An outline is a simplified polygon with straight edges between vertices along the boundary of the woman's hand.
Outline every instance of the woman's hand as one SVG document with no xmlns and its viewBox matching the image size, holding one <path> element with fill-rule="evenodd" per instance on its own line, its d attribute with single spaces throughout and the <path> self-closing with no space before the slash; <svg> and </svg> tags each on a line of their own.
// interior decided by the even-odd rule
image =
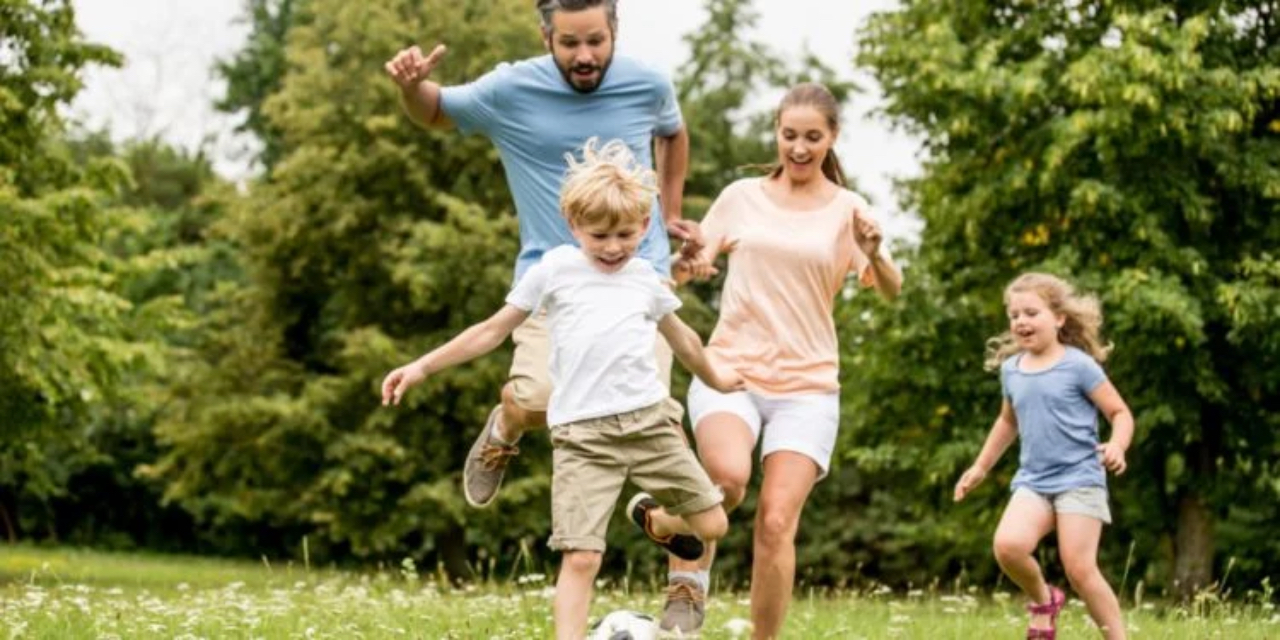
<svg viewBox="0 0 1280 640">
<path fill-rule="evenodd" d="M 861 208 L 854 208 L 853 230 L 855 241 L 864 254 L 869 258 L 875 256 L 879 251 L 882 240 L 882 232 L 878 223 L 867 215 Z"/>
</svg>

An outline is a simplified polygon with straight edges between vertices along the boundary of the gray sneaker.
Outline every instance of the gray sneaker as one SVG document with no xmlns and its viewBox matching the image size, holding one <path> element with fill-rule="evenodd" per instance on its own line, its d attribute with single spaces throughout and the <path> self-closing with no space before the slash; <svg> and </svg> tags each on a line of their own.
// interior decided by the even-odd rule
<svg viewBox="0 0 1280 640">
<path fill-rule="evenodd" d="M 511 457 L 519 454 L 517 446 L 501 444 L 492 437 L 492 429 L 501 412 L 501 405 L 497 405 L 491 412 L 482 430 L 472 447 L 465 462 L 463 476 L 464 497 L 471 506 L 478 508 L 487 507 L 496 496 L 503 479 L 505 471 Z"/>
<path fill-rule="evenodd" d="M 699 633 L 705 619 L 705 594 L 696 582 L 683 578 L 672 578 L 668 586 L 666 602 L 663 615 L 659 625 L 666 637 L 695 637 Z"/>
</svg>

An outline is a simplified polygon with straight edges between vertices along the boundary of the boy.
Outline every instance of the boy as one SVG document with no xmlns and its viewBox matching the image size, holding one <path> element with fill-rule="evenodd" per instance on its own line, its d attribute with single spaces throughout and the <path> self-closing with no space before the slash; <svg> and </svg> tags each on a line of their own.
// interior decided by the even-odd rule
<svg viewBox="0 0 1280 640">
<path fill-rule="evenodd" d="M 548 546 L 564 552 L 556 590 L 554 618 L 558 638 L 581 638 L 585 634 L 594 579 L 600 567 L 608 521 L 626 479 L 631 478 L 644 492 L 628 506 L 629 515 L 657 543 L 678 556 L 700 556 L 704 540 L 719 540 L 728 528 L 720 491 L 711 482 L 664 407 L 670 393 L 657 377 L 654 354 L 655 330 L 663 335 L 680 361 L 709 386 L 727 392 L 743 387 L 739 374 L 713 370 L 703 353 L 701 338 L 674 314 L 680 302 L 648 263 L 634 256 L 648 226 L 653 195 L 651 170 L 638 168 L 626 144 L 613 140 L 597 152 L 593 138 L 585 144 L 581 164 L 569 157 L 570 167 L 561 192 L 561 209 L 580 248 L 566 245 L 551 250 L 513 287 L 502 310 L 421 358 L 388 374 L 382 385 L 383 404 L 398 403 L 405 392 L 432 373 L 492 351 L 532 313 L 545 307 L 551 342 L 552 393 L 547 411 L 553 446 L 552 535 Z"/>
</svg>

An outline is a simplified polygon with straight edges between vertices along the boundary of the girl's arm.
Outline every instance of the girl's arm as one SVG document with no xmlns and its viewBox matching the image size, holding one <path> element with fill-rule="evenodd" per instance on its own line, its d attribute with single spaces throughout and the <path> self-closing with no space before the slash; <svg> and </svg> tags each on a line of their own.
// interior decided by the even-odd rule
<svg viewBox="0 0 1280 640">
<path fill-rule="evenodd" d="M 1017 417 L 1006 397 L 1002 403 L 1001 411 L 994 423 L 981 451 L 974 463 L 962 476 L 955 487 L 954 500 L 960 501 L 985 478 L 987 474 L 1009 446 L 1017 439 Z"/>
<path fill-rule="evenodd" d="M 426 377 L 449 367 L 466 362 L 492 351 L 502 344 L 510 333 L 529 316 L 529 312 L 507 303 L 491 317 L 466 329 L 444 345 L 438 347 L 415 361 L 394 370 L 385 377 L 382 386 L 382 404 L 397 404 L 408 389 L 423 381 Z"/>
<path fill-rule="evenodd" d="M 1124 456 L 1132 441 L 1134 430 L 1134 419 L 1129 408 L 1112 383 L 1108 380 L 1097 386 L 1089 395 L 1090 399 L 1106 418 L 1112 427 L 1110 440 L 1098 446 L 1098 451 L 1102 453 L 1104 466 L 1119 476 L 1128 467 Z"/>
<path fill-rule="evenodd" d="M 658 324 L 658 330 L 668 342 L 674 354 L 687 369 L 712 388 L 725 393 L 744 389 L 742 377 L 735 371 L 720 372 L 713 368 L 706 357 L 701 338 L 677 316 L 673 313 L 668 313 Z"/>
</svg>

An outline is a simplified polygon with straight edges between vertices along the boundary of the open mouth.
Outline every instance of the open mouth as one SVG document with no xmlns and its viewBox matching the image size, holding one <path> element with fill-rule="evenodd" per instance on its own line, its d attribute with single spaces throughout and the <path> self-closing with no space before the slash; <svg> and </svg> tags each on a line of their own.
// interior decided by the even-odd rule
<svg viewBox="0 0 1280 640">
<path fill-rule="evenodd" d="M 611 257 L 597 256 L 598 261 L 605 266 L 614 267 L 621 265 L 625 260 L 626 256 Z"/>
</svg>

